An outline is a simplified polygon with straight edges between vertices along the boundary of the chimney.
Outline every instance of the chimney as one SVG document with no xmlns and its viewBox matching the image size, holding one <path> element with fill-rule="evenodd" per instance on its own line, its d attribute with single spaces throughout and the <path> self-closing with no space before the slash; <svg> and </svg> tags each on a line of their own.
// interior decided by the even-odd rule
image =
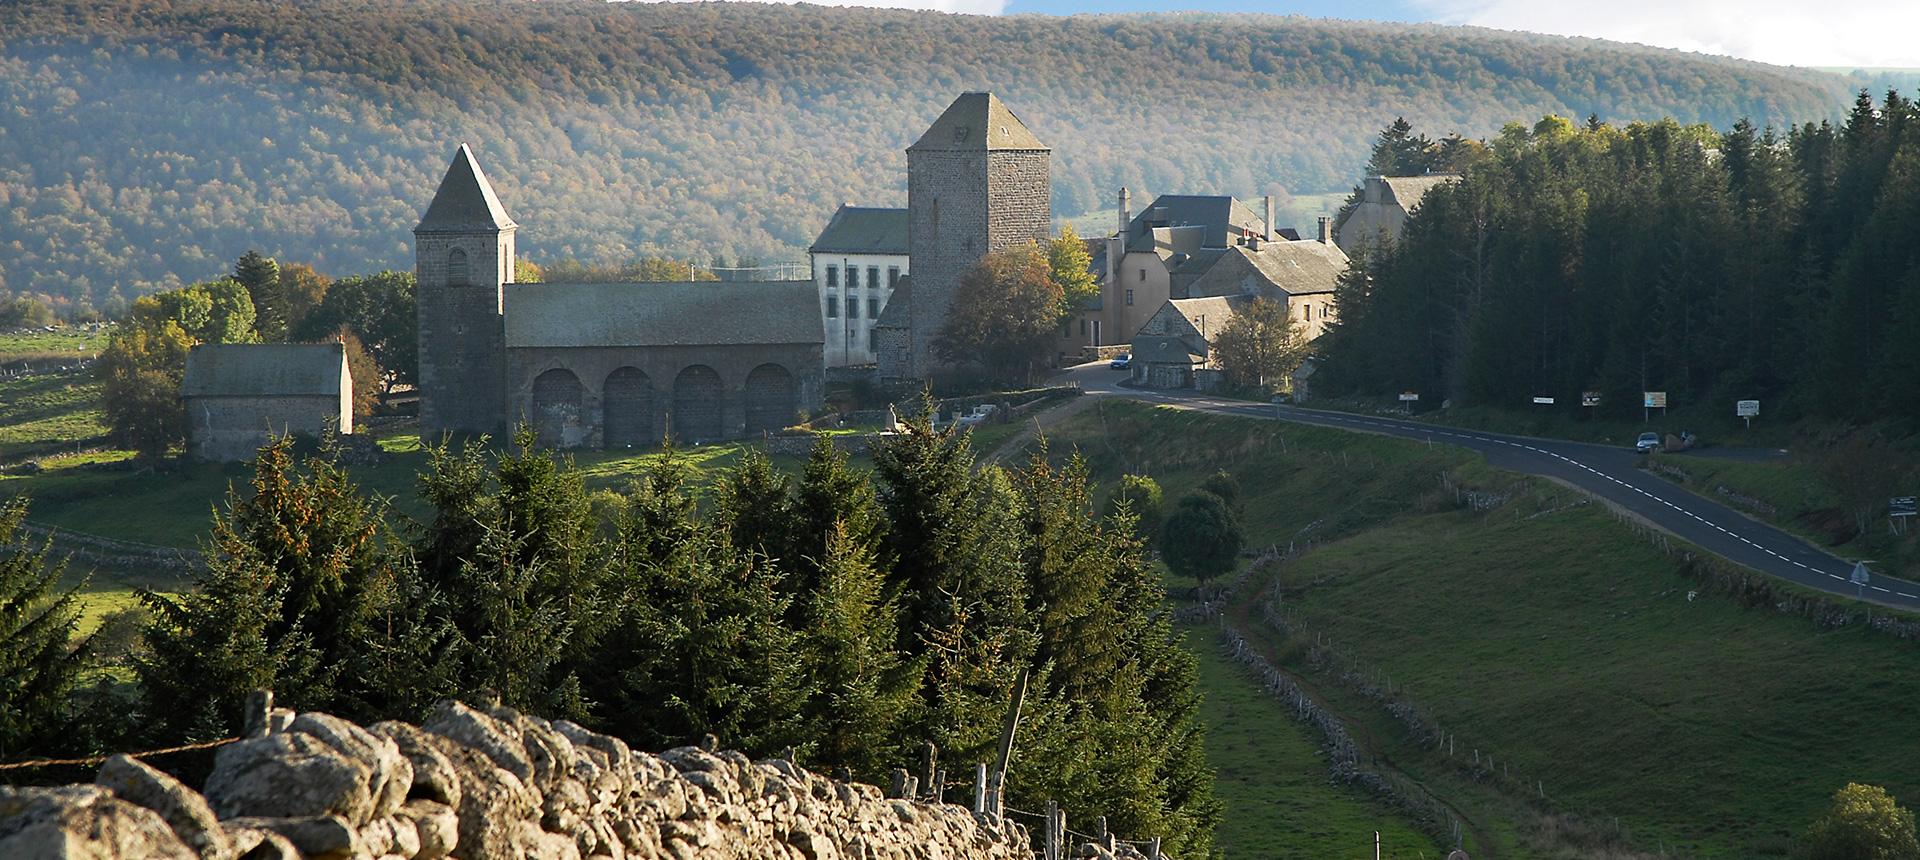
<svg viewBox="0 0 1920 860">
<path fill-rule="evenodd" d="M 1130 196 L 1127 188 L 1123 187 L 1119 189 L 1118 200 L 1118 217 L 1117 234 L 1125 239 L 1131 220 Z"/>
<path fill-rule="evenodd" d="M 1318 219 L 1318 241 L 1323 244 L 1333 244 L 1332 217 L 1322 215 Z"/>
<path fill-rule="evenodd" d="M 1265 222 L 1265 228 L 1262 236 L 1263 240 L 1269 242 L 1274 241 L 1275 231 L 1274 225 L 1275 215 L 1275 197 L 1267 194 L 1264 198 Z"/>
</svg>

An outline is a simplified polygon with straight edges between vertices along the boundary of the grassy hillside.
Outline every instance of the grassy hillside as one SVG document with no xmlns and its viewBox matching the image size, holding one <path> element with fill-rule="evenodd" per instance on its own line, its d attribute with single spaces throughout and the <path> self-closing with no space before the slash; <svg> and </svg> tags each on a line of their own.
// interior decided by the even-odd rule
<svg viewBox="0 0 1920 860">
<path fill-rule="evenodd" d="M 1920 646 L 1856 624 L 1834 628 L 1711 593 L 1643 533 L 1565 487 L 1494 471 L 1465 453 L 1396 440 L 1118 403 L 1085 412 L 1054 431 L 1053 446 L 1081 450 L 1104 476 L 1140 470 L 1161 478 L 1171 499 L 1216 468 L 1229 468 L 1243 485 L 1250 528 L 1261 542 L 1294 539 L 1310 523 L 1323 540 L 1248 593 L 1247 624 L 1280 659 L 1350 719 L 1382 759 L 1452 802 L 1480 824 L 1501 856 L 1633 856 L 1638 852 L 1717 857 L 1782 857 L 1836 788 L 1850 780 L 1882 784 L 1909 803 L 1920 800 L 1920 784 L 1905 764 L 1920 758 L 1920 740 L 1903 717 L 1920 694 Z M 1437 751 L 1383 705 L 1390 700 L 1453 737 L 1453 756 Z M 1465 508 L 1441 479 L 1488 494 L 1497 504 L 1482 512 Z M 1262 621 L 1259 605 L 1274 596 L 1285 628 Z"/>
<path fill-rule="evenodd" d="M 473 142 L 522 230 L 521 250 L 537 259 L 794 255 L 842 201 L 898 205 L 904 200 L 904 148 L 963 89 L 997 90 L 1054 150 L 1054 210 L 1063 216 L 1103 209 L 1122 183 L 1142 202 L 1161 192 L 1305 195 L 1342 191 L 1354 181 L 1376 131 L 1401 114 L 1432 133 L 1490 134 L 1507 121 L 1553 113 L 1621 120 L 1669 116 L 1723 126 L 1744 115 L 1770 124 L 1834 116 L 1848 86 L 1837 76 L 1604 42 L 1457 28 L 1238 15 L 968 17 L 924 12 L 777 5 L 423 0 L 378 4 L 341 0 L 266 5 L 248 0 L 58 0 L 0 5 L 0 198 L 9 215 L 0 254 L 0 290 L 107 299 L 216 273 L 249 246 L 337 274 L 406 266 L 411 229 L 457 141 Z"/>
</svg>

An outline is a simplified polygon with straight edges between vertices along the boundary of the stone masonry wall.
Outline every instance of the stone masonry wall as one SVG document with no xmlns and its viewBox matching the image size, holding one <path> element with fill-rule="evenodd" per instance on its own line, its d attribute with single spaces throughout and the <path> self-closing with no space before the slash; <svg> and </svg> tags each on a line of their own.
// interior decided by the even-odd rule
<svg viewBox="0 0 1920 860">
<path fill-rule="evenodd" d="M 343 404 L 340 397 L 250 397 L 190 397 L 185 399 L 190 453 L 198 459 L 220 462 L 236 462 L 249 460 L 276 435 L 304 434 L 316 437 L 340 428 L 344 416 L 345 429 L 351 430 L 350 400 Z"/>
<path fill-rule="evenodd" d="M 203 792 L 196 792 L 164 773 L 125 755 L 108 759 L 93 784 L 46 788 L 0 788 L 0 857 L 18 860 L 83 857 L 223 860 L 281 858 L 413 860 L 569 860 L 573 858 L 863 860 L 926 858 L 1031 859 L 1029 834 L 1018 824 L 956 806 L 888 799 L 875 787 L 823 778 L 783 760 L 751 761 L 741 753 L 685 747 L 655 755 L 631 750 L 622 742 L 564 721 L 546 721 L 503 708 L 480 709 L 450 701 L 441 703 L 421 726 L 388 721 L 365 727 L 325 714 L 276 710 L 252 736 L 220 748 Z"/>
<path fill-rule="evenodd" d="M 498 433 L 506 424 L 503 391 L 505 372 L 503 285 L 511 276 L 501 274 L 511 259 L 514 235 L 510 232 L 480 231 L 468 233 L 416 233 L 416 273 L 418 285 L 418 325 L 420 424 L 423 438 L 436 439 L 443 432 L 468 433 Z M 449 284 L 448 261 L 452 249 L 464 250 L 468 263 L 467 284 Z"/>
</svg>

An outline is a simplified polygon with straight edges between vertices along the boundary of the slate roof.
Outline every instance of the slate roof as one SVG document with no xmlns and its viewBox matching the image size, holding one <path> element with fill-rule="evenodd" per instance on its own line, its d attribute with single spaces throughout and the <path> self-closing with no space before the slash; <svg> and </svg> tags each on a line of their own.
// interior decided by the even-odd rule
<svg viewBox="0 0 1920 860">
<path fill-rule="evenodd" d="M 317 344 L 205 344 L 194 346 L 188 354 L 180 393 L 182 397 L 339 397 L 348 374 L 343 344 L 338 343 Z"/>
<path fill-rule="evenodd" d="M 602 283 L 515 284 L 505 287 L 505 337 L 507 347 L 599 347 L 824 343 L 824 329 L 816 291 L 811 281 L 740 282 Z"/>
<path fill-rule="evenodd" d="M 1382 177 L 1383 181 L 1392 192 L 1395 200 L 1410 214 L 1419 204 L 1424 195 L 1436 187 L 1456 181 L 1462 177 L 1458 174 L 1432 174 L 1415 177 Z"/>
<path fill-rule="evenodd" d="M 989 92 L 967 92 L 958 97 L 907 151 L 947 151 L 980 152 L 999 150 L 1049 150 L 1002 101 Z"/>
<path fill-rule="evenodd" d="M 889 295 L 880 317 L 874 321 L 872 328 L 905 329 L 911 327 L 912 279 L 910 273 L 901 277 Z"/>
<path fill-rule="evenodd" d="M 1336 246 L 1313 241 L 1265 243 L 1256 251 L 1243 247 L 1232 248 L 1203 275 L 1189 284 L 1186 296 L 1269 295 L 1278 292 L 1290 295 L 1301 295 L 1331 292 L 1348 265 L 1348 256 Z"/>
<path fill-rule="evenodd" d="M 1233 295 L 1169 300 L 1169 304 L 1193 329 L 1211 341 L 1233 317 L 1239 308 L 1252 300 L 1247 296 Z"/>
<path fill-rule="evenodd" d="M 1336 227 L 1337 239 L 1342 248 L 1350 252 L 1360 245 L 1384 238 L 1388 242 L 1397 241 L 1408 215 L 1416 209 L 1424 196 L 1434 188 L 1460 179 L 1459 174 L 1435 174 L 1415 177 L 1370 177 L 1362 189 L 1361 200 L 1347 211 Z"/>
<path fill-rule="evenodd" d="M 814 253 L 889 254 L 904 255 L 908 253 L 908 210 L 904 208 L 882 208 L 841 205 L 808 251 Z"/>
<path fill-rule="evenodd" d="M 1136 336 L 1129 345 L 1132 362 L 1139 363 L 1157 364 L 1166 363 L 1189 365 L 1205 362 L 1204 356 L 1192 353 L 1187 345 L 1180 337 L 1151 335 L 1149 336 Z"/>
<path fill-rule="evenodd" d="M 517 226 L 510 218 L 467 144 L 461 143 L 453 160 L 415 232 L 461 232 L 477 230 L 510 229 Z"/>
<path fill-rule="evenodd" d="M 1265 228 L 1264 218 L 1233 197 L 1221 195 L 1183 195 L 1165 194 L 1158 197 L 1129 222 L 1129 250 L 1146 251 L 1152 248 L 1140 246 L 1149 238 L 1152 226 L 1163 224 L 1170 227 L 1201 225 L 1205 227 L 1201 243 L 1203 247 L 1215 248 L 1228 247 L 1228 226 L 1240 227 L 1258 234 Z"/>
</svg>

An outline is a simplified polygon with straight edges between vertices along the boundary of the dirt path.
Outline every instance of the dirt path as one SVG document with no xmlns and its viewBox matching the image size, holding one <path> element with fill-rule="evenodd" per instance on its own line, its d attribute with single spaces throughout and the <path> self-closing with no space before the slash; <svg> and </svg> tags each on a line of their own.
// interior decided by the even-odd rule
<svg viewBox="0 0 1920 860">
<path fill-rule="evenodd" d="M 1225 619 L 1269 664 L 1299 685 L 1302 691 L 1346 726 L 1350 735 L 1375 767 L 1391 772 L 1419 787 L 1437 801 L 1465 826 L 1475 844 L 1478 858 L 1496 858 L 1500 856 L 1492 836 L 1468 814 L 1442 794 L 1434 792 L 1428 784 L 1399 768 L 1365 722 L 1357 719 L 1327 700 L 1310 678 L 1289 670 L 1280 663 L 1269 630 L 1254 617 L 1253 610 L 1274 585 L 1270 578 L 1248 597 L 1238 598 L 1226 607 Z"/>
<path fill-rule="evenodd" d="M 982 458 L 984 463 L 1003 464 L 1014 456 L 1047 427 L 1052 426 L 1092 406 L 1097 399 L 1079 395 L 1066 400 L 1062 404 L 1039 411 L 1020 419 L 1028 425 L 1019 433 L 1002 442 L 999 446 Z"/>
</svg>

